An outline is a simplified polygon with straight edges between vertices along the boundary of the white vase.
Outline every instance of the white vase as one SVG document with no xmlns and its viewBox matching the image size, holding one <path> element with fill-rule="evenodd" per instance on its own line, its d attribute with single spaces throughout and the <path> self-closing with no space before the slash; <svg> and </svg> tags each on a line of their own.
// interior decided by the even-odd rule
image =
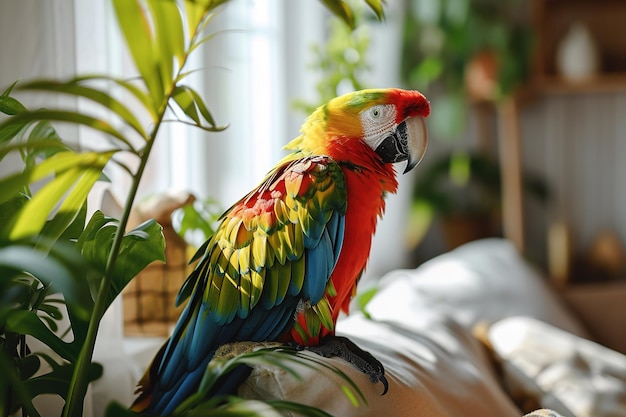
<svg viewBox="0 0 626 417">
<path fill-rule="evenodd" d="M 556 64 L 558 73 L 563 77 L 569 80 L 582 80 L 590 78 L 597 74 L 600 69 L 600 54 L 596 43 L 592 35 L 587 26 L 580 22 L 575 22 L 571 26 L 566 34 L 560 42 L 557 49 Z"/>
</svg>

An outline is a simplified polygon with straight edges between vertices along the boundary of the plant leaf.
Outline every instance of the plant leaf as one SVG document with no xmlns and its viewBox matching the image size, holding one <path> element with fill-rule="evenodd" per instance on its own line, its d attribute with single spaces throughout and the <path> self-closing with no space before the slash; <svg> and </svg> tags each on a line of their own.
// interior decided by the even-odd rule
<svg viewBox="0 0 626 417">
<path fill-rule="evenodd" d="M 291 365 L 298 365 L 317 370 L 324 369 L 331 371 L 342 379 L 345 384 L 341 384 L 340 388 L 353 404 L 361 402 L 367 404 L 365 397 L 356 384 L 340 369 L 314 355 L 301 354 L 295 349 L 287 347 L 279 347 L 277 348 L 262 348 L 244 353 L 231 358 L 213 358 L 209 364 L 198 389 L 198 393 L 191 396 L 179 406 L 178 411 L 197 405 L 212 388 L 219 379 L 236 368 L 243 365 L 252 367 L 257 366 L 275 366 L 287 372 L 297 379 L 302 378 Z"/>
<path fill-rule="evenodd" d="M 8 141 L 15 137 L 21 130 L 28 126 L 29 122 L 28 120 L 20 120 L 16 121 L 13 117 L 0 124 L 0 144 Z M 0 155 L 3 159 L 4 155 Z M 11 121 L 11 123 L 8 122 Z"/>
<path fill-rule="evenodd" d="M 207 11 L 207 7 L 200 2 L 194 1 L 185 1 L 184 4 L 185 8 L 185 12 L 187 23 L 187 29 L 190 38 L 194 36 L 201 22 Z"/>
<path fill-rule="evenodd" d="M 172 84 L 174 70 L 182 67 L 185 58 L 183 26 L 179 7 L 175 1 L 149 0 L 148 4 L 152 12 L 156 42 L 160 55 L 159 64 L 161 68 L 163 88 L 168 90 Z M 173 68 L 174 58 L 176 58 L 178 64 L 178 68 Z"/>
<path fill-rule="evenodd" d="M 86 126 L 111 136 L 115 138 L 126 145 L 130 151 L 136 152 L 130 142 L 116 129 L 104 120 L 76 112 L 59 110 L 47 110 L 43 109 L 34 111 L 26 111 L 13 116 L 0 124 L 0 141 L 2 141 L 9 132 L 18 131 L 31 122 L 41 120 L 55 121 L 72 123 Z"/>
<path fill-rule="evenodd" d="M 298 415 L 306 416 L 311 417 L 332 417 L 332 415 L 320 409 L 310 406 L 303 404 L 293 402 L 289 401 L 270 400 L 265 401 L 274 408 L 283 411 L 289 411 L 294 412 Z"/>
<path fill-rule="evenodd" d="M 134 277 L 152 261 L 165 261 L 165 242 L 160 225 L 155 220 L 150 220 L 135 228 L 123 237 L 113 274 L 110 291 L 107 296 L 107 308 L 133 277 Z M 78 241 L 77 246 L 85 260 L 93 264 L 97 270 L 104 272 L 118 224 L 117 220 L 105 216 L 101 211 L 96 211 L 89 222 Z M 92 283 L 92 288 L 99 289 L 99 283 Z"/>
<path fill-rule="evenodd" d="M 71 362 L 76 360 L 80 346 L 75 346 L 62 340 L 47 327 L 40 319 L 35 312 L 31 311 L 18 310 L 9 312 L 6 317 L 6 324 L 5 331 L 28 335 L 32 336 L 45 344 L 53 350 L 63 358 Z"/>
<path fill-rule="evenodd" d="M 13 89 L 17 84 L 19 81 L 19 79 L 15 81 L 2 93 L 2 96 L 9 96 L 11 93 Z"/>
<path fill-rule="evenodd" d="M 0 203 L 0 236 L 4 236 L 8 235 L 8 229 L 4 227 L 10 226 L 19 212 L 28 201 L 29 199 L 27 195 L 17 192 L 16 193 L 10 194 L 11 198 L 4 202 Z"/>
<path fill-rule="evenodd" d="M 26 110 L 26 108 L 16 99 L 7 95 L 0 95 L 0 112 L 9 115 L 14 115 Z"/>
<path fill-rule="evenodd" d="M 212 115 L 206 106 L 201 96 L 192 88 L 188 88 L 189 93 L 190 93 L 197 108 L 204 119 L 207 122 L 213 127 L 217 127 Z"/>
<path fill-rule="evenodd" d="M 73 220 L 74 213 L 81 207 L 91 187 L 100 176 L 102 170 L 113 154 L 112 152 L 106 153 L 89 152 L 78 154 L 71 152 L 62 152 L 46 160 L 32 170 L 30 181 L 41 179 L 43 174 L 47 173 L 52 169 L 58 169 L 57 176 L 42 187 L 22 209 L 16 219 L 9 236 L 12 240 L 39 233 L 44 226 L 49 215 L 61 199 L 67 197 L 60 207 L 69 212 L 62 212 L 57 224 L 48 228 L 58 233 Z M 73 186 L 74 188 L 66 197 L 66 194 Z M 68 166 L 68 162 L 74 162 L 74 165 Z"/>
<path fill-rule="evenodd" d="M 34 122 L 34 125 L 26 141 L 27 145 L 23 148 L 26 152 L 26 156 L 23 159 L 29 169 L 37 163 L 36 158 L 39 156 L 48 157 L 63 150 L 71 150 L 66 144 L 65 145 L 50 122 L 46 120 L 41 120 L 43 121 Z M 43 146 L 34 146 L 37 144 Z"/>
<path fill-rule="evenodd" d="M 32 354 L 22 358 L 17 358 L 16 362 L 20 371 L 20 376 L 22 380 L 27 379 L 31 377 L 39 370 L 41 363 L 40 358 L 36 355 Z"/>
<path fill-rule="evenodd" d="M 212 115 L 198 93 L 191 88 L 183 85 L 177 85 L 174 90 L 172 97 L 174 101 L 187 117 L 193 120 L 195 126 L 211 131 L 219 131 L 225 129 L 227 126 L 217 126 Z M 208 123 L 211 126 L 205 126 L 203 121 Z"/>
<path fill-rule="evenodd" d="M 150 219 L 135 228 L 125 235 L 123 239 L 115 269 L 108 298 L 107 306 L 109 306 L 131 280 L 142 270 L 149 264 L 155 261 L 165 262 L 165 240 L 162 231 L 162 227 L 155 220 Z"/>
<path fill-rule="evenodd" d="M 356 25 L 353 11 L 348 4 L 341 0 L 321 0 L 324 5 L 336 16 L 343 20 L 351 29 L 355 29 Z"/>
<path fill-rule="evenodd" d="M 117 19 L 119 25 L 131 54 L 135 65 L 145 83 L 153 102 L 154 111 L 158 111 L 158 107 L 164 98 L 162 75 L 159 69 L 159 65 L 156 58 L 154 40 L 149 15 L 139 0 L 113 0 L 113 4 Z"/>
<path fill-rule="evenodd" d="M 76 82 L 79 82 L 87 80 L 99 80 L 111 82 L 121 87 L 137 99 L 142 104 L 144 108 L 150 115 L 154 123 L 157 118 L 156 110 L 150 96 L 139 87 L 129 81 L 103 75 L 86 75 L 74 78 Z"/>
<path fill-rule="evenodd" d="M 5 415 L 12 415 L 17 412 L 18 408 L 22 407 L 26 414 L 31 417 L 41 417 L 32 403 L 32 396 L 21 380 L 14 365 L 13 358 L 6 354 L 4 350 L 0 350 L 0 370 L 2 370 L 3 378 L 0 378 L 0 388 L 1 392 L 5 392 L 12 391 L 12 396 L 6 401 L 0 402 L 0 411 Z"/>
<path fill-rule="evenodd" d="M 0 267 L 4 272 L 11 271 L 18 273 L 26 273 L 36 278 L 48 287 L 63 294 L 66 303 L 75 305 L 83 318 L 87 317 L 92 306 L 87 285 L 83 275 L 88 272 L 88 265 L 70 245 L 38 238 L 39 246 L 33 241 L 13 242 L 5 242 L 5 246 L 0 247 Z"/>
<path fill-rule="evenodd" d="M 372 11 L 376 14 L 378 20 L 382 21 L 385 17 L 384 10 L 383 6 L 384 0 L 365 0 L 368 5 Z"/>
<path fill-rule="evenodd" d="M 51 372 L 32 378 L 25 382 L 25 385 L 33 397 L 43 394 L 56 394 L 65 399 L 67 395 L 72 375 L 75 365 L 70 364 L 55 367 Z M 95 363 L 90 363 L 88 373 L 88 380 L 91 382 L 101 377 L 103 373 L 103 369 L 102 365 Z"/>
<path fill-rule="evenodd" d="M 124 406 L 114 401 L 107 405 L 105 412 L 104 417 L 140 417 L 141 414 L 128 409 L 129 408 Z"/>
<path fill-rule="evenodd" d="M 147 135 L 136 117 L 126 106 L 106 92 L 87 86 L 82 84 L 84 79 L 77 78 L 66 82 L 60 82 L 52 80 L 41 80 L 30 82 L 19 87 L 23 90 L 35 90 L 44 91 L 67 94 L 85 98 L 101 105 L 114 113 L 127 124 L 135 130 L 142 138 L 146 139 Z"/>
<path fill-rule="evenodd" d="M 86 213 L 83 209 L 87 203 L 87 197 L 95 182 L 99 180 L 101 171 L 95 170 L 85 170 L 82 175 L 76 181 L 76 183 L 70 192 L 66 195 L 53 218 L 45 223 L 41 232 L 41 236 L 57 240 L 65 231 L 78 217 L 81 212 Z M 75 225 L 76 229 L 84 225 L 84 217 L 83 223 Z"/>
<path fill-rule="evenodd" d="M 192 95 L 189 90 L 186 86 L 176 86 L 173 93 L 172 97 L 181 110 L 191 119 L 198 125 L 201 124 L 198 112 Z"/>
</svg>

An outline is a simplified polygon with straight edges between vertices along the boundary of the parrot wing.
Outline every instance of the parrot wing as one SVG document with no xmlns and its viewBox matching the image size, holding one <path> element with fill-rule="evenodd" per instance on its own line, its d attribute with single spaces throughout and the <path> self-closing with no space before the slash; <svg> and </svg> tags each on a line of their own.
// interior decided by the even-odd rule
<svg viewBox="0 0 626 417">
<path fill-rule="evenodd" d="M 227 211 L 214 235 L 199 249 L 194 258 L 200 261 L 183 285 L 177 299 L 177 305 L 190 298 L 168 343 L 163 347 L 140 383 L 141 397 L 152 396 L 149 407 L 152 411 L 169 412 L 195 389 L 217 347 L 228 342 L 274 340 L 294 326 L 294 314 L 304 303 L 311 306 L 307 319 L 307 334 L 319 332 L 320 324 L 330 329 L 334 325 L 326 294 L 332 295 L 331 275 L 341 251 L 347 202 L 345 177 L 339 165 L 330 158 L 317 156 L 286 162 L 271 171 L 261 184 Z"/>
</svg>

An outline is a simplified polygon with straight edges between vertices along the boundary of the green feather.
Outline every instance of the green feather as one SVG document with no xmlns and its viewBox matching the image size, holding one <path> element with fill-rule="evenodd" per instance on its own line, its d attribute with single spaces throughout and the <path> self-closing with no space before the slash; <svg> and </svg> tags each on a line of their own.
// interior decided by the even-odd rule
<svg viewBox="0 0 626 417">
<path fill-rule="evenodd" d="M 306 264 L 305 260 L 307 255 L 302 255 L 301 258 L 291 262 L 291 279 L 289 288 L 289 292 L 291 295 L 295 295 L 299 293 L 302 289 L 306 271 Z"/>
<path fill-rule="evenodd" d="M 252 270 L 250 271 L 251 277 L 252 287 L 250 301 L 250 308 L 254 308 L 260 299 L 265 282 L 266 269 L 262 269 L 258 271 Z"/>
<path fill-rule="evenodd" d="M 219 294 L 219 298 L 216 311 L 221 318 L 222 323 L 230 322 L 233 318 L 238 308 L 239 298 L 240 294 L 238 290 L 238 286 L 232 277 L 227 275 L 224 280 Z"/>
<path fill-rule="evenodd" d="M 271 268 L 266 270 L 265 282 L 263 290 L 263 308 L 269 308 L 276 305 L 276 302 L 279 289 L 279 268 Z"/>
<path fill-rule="evenodd" d="M 332 313 L 330 305 L 328 300 L 325 295 L 317 304 L 312 307 L 313 311 L 315 312 L 317 317 L 323 326 L 327 329 L 332 331 L 334 328 L 334 323 L 332 317 Z"/>
<path fill-rule="evenodd" d="M 305 329 L 301 326 L 299 322 L 296 321 L 294 324 L 294 328 L 295 330 L 303 341 L 304 341 L 305 344 L 308 343 L 309 337 Z"/>
<path fill-rule="evenodd" d="M 305 317 L 305 322 L 307 326 L 307 331 L 310 336 L 315 337 L 319 335 L 321 327 L 321 323 L 319 317 L 315 311 L 311 308 L 307 308 L 304 313 Z"/>
<path fill-rule="evenodd" d="M 240 301 L 239 311 L 241 317 L 246 317 L 251 308 L 252 301 L 252 271 L 249 270 L 245 273 L 241 273 L 239 285 Z"/>
<path fill-rule="evenodd" d="M 278 273 L 278 286 L 276 304 L 278 304 L 283 301 L 287 293 L 292 277 L 292 272 L 291 263 L 277 265 Z"/>
</svg>

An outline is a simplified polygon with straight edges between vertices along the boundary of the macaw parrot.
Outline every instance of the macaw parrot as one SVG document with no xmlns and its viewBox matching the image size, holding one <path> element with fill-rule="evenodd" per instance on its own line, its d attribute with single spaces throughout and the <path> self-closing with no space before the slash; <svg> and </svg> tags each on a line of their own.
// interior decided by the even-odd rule
<svg viewBox="0 0 626 417">
<path fill-rule="evenodd" d="M 301 134 L 284 147 L 290 152 L 267 175 L 262 182 L 223 214 L 219 226 L 211 238 L 201 246 L 194 258 L 199 261 L 178 294 L 177 305 L 190 298 L 171 336 L 158 353 L 138 385 L 138 397 L 131 408 L 149 415 L 167 415 L 197 389 L 208 364 L 219 346 L 229 343 L 248 341 L 279 341 L 313 349 L 334 337 L 336 320 L 341 311 L 347 311 L 358 281 L 366 266 L 377 221 L 384 214 L 386 194 L 396 192 L 398 184 L 393 163 L 407 161 L 405 173 L 414 168 L 422 158 L 427 144 L 427 132 L 424 119 L 430 112 L 430 104 L 420 92 L 397 89 L 369 89 L 350 93 L 334 98 L 311 114 L 301 128 Z M 353 345 L 346 348 L 370 364 L 358 368 L 368 373 L 375 368 L 372 380 L 385 382 L 382 365 L 368 353 Z"/>
</svg>

